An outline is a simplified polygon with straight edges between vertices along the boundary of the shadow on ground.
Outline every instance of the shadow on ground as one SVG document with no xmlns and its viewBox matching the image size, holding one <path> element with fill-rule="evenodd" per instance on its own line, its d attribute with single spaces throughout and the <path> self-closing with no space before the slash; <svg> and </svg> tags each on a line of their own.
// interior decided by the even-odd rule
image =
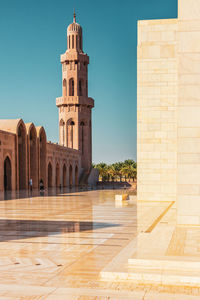
<svg viewBox="0 0 200 300">
<path fill-rule="evenodd" d="M 24 220 L 0 219 L 0 242 L 3 242 L 11 240 L 28 239 L 26 238 L 38 237 L 51 236 L 56 235 L 62 233 L 68 233 L 88 231 L 94 231 L 99 229 L 113 227 L 118 227 L 122 225 L 116 224 L 100 222 L 78 221 L 52 221 L 28 220 Z"/>
</svg>

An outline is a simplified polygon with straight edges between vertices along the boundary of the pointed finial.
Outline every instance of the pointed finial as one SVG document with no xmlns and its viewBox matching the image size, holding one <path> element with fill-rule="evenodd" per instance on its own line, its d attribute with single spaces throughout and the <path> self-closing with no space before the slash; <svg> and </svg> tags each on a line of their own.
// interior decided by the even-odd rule
<svg viewBox="0 0 200 300">
<path fill-rule="evenodd" d="M 76 23 L 76 18 L 75 7 L 74 10 L 73 22 Z"/>
</svg>

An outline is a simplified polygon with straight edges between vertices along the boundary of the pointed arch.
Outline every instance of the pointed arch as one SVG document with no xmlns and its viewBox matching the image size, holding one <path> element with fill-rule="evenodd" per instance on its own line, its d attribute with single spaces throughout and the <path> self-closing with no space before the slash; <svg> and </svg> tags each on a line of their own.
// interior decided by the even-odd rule
<svg viewBox="0 0 200 300">
<path fill-rule="evenodd" d="M 46 186 L 46 135 L 45 131 L 43 127 L 37 127 L 36 130 L 37 130 L 38 144 L 38 163 L 39 161 L 38 168 L 38 174 L 39 183 L 42 179 L 45 188 Z"/>
<path fill-rule="evenodd" d="M 67 124 L 67 147 L 72 148 L 76 147 L 75 146 L 75 121 L 74 123 L 73 119 L 69 119 L 66 124 Z"/>
<path fill-rule="evenodd" d="M 59 123 L 59 127 L 60 141 L 60 145 L 63 145 L 64 147 L 65 143 L 65 123 L 62 118 Z"/>
<path fill-rule="evenodd" d="M 63 81 L 63 97 L 66 97 L 67 95 L 67 81 L 65 78 Z"/>
<path fill-rule="evenodd" d="M 85 125 L 84 121 L 81 121 L 80 124 L 80 136 L 81 134 L 80 139 L 81 143 L 80 147 L 81 145 L 81 151 L 83 155 L 84 153 L 84 149 L 85 151 L 84 146 L 85 141 L 84 136 L 84 129 Z"/>
<path fill-rule="evenodd" d="M 78 171 L 78 167 L 76 164 L 75 171 L 75 185 L 78 186 L 79 184 L 79 180 Z"/>
<path fill-rule="evenodd" d="M 71 78 L 69 80 L 69 96 L 74 96 L 74 80 L 75 79 Z"/>
<path fill-rule="evenodd" d="M 73 171 L 72 166 L 70 163 L 69 170 L 69 186 L 71 187 L 73 184 Z"/>
<path fill-rule="evenodd" d="M 17 152 L 18 178 L 18 186 L 19 190 L 26 189 L 27 187 L 27 154 L 27 134 L 25 125 L 23 121 L 21 119 L 18 124 L 16 132 L 17 132 Z"/>
<path fill-rule="evenodd" d="M 11 190 L 12 190 L 12 172 L 11 161 L 9 157 L 7 156 L 4 161 L 4 191 Z"/>
<path fill-rule="evenodd" d="M 49 162 L 48 167 L 48 186 L 49 188 L 52 187 L 52 166 L 51 162 Z"/>
<path fill-rule="evenodd" d="M 28 180 L 32 179 L 32 182 L 33 188 L 38 188 L 38 165 L 37 160 L 38 162 L 37 147 L 37 134 L 36 129 L 33 123 L 28 123 L 27 125 L 26 123 L 27 134 L 28 132 L 27 146 L 27 150 L 28 156 L 27 154 L 28 174 Z"/>
<path fill-rule="evenodd" d="M 67 171 L 65 163 L 63 166 L 63 187 L 66 187 L 67 182 L 65 181 L 67 181 L 66 176 L 67 178 Z"/>
<path fill-rule="evenodd" d="M 79 79 L 79 96 L 83 96 L 83 90 L 84 84 L 83 79 Z"/>
<path fill-rule="evenodd" d="M 58 162 L 56 165 L 56 187 L 59 187 L 60 185 L 60 167 Z"/>
</svg>

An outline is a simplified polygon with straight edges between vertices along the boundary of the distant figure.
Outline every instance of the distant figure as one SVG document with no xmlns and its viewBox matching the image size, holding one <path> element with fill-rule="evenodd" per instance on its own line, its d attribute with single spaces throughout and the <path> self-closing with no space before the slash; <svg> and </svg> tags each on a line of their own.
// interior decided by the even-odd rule
<svg viewBox="0 0 200 300">
<path fill-rule="evenodd" d="M 41 193 L 45 192 L 44 191 L 44 187 L 43 180 L 41 179 L 39 184 L 40 192 Z"/>
<path fill-rule="evenodd" d="M 61 192 L 61 183 L 59 186 Z"/>
<path fill-rule="evenodd" d="M 32 178 L 30 178 L 29 183 L 31 193 L 32 191 L 32 187 L 33 181 L 32 183 Z"/>
</svg>

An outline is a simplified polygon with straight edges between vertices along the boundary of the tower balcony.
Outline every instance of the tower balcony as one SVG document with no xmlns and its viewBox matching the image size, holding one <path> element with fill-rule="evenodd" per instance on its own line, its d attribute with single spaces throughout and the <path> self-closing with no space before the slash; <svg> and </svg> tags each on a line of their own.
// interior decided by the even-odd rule
<svg viewBox="0 0 200 300">
<path fill-rule="evenodd" d="M 69 96 L 65 97 L 60 97 L 56 98 L 56 106 L 58 107 L 64 105 L 84 105 L 92 107 L 90 108 L 94 107 L 94 100 L 91 98 L 90 98 L 83 96 Z"/>
<path fill-rule="evenodd" d="M 88 64 L 89 64 L 89 59 L 88 55 L 82 52 L 81 53 L 76 51 L 77 50 L 71 50 L 69 51 L 69 50 L 67 51 L 63 54 L 60 56 L 60 60 L 62 64 L 63 63 L 67 61 L 72 61 L 76 60 L 80 61 L 85 62 Z"/>
</svg>

